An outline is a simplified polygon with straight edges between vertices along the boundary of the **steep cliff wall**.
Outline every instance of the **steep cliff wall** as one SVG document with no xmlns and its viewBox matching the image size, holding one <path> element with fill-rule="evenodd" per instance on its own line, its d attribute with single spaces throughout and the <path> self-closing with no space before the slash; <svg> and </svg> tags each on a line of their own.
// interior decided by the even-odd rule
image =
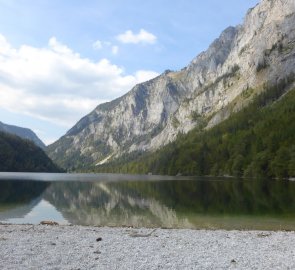
<svg viewBox="0 0 295 270">
<path fill-rule="evenodd" d="M 138 85 L 125 95 L 111 102 L 99 105 L 96 109 L 82 119 L 60 139 L 48 147 L 48 152 L 51 158 L 66 168 L 79 168 L 95 164 L 100 164 L 119 156 L 134 151 L 143 151 L 157 149 L 175 139 L 178 133 L 185 133 L 197 126 L 201 128 L 209 128 L 217 124 L 247 104 L 255 94 L 263 90 L 263 85 L 267 83 L 275 83 L 291 76 L 295 69 L 295 2 L 291 0 L 263 0 L 260 4 L 248 11 L 243 24 L 236 27 L 229 27 L 211 44 L 207 51 L 201 53 L 186 67 L 179 71 L 175 72 L 168 70 L 156 78 Z"/>
</svg>

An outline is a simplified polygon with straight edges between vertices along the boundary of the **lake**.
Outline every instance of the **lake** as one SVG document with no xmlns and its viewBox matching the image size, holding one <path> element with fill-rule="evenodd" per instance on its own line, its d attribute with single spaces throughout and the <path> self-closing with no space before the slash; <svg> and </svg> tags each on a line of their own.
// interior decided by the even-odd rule
<svg viewBox="0 0 295 270">
<path fill-rule="evenodd" d="M 51 220 L 63 224 L 70 224 L 106 226 L 161 227 L 165 228 L 250 229 L 277 230 L 295 230 L 295 182 L 289 181 L 231 179 L 211 178 L 147 176 L 104 174 L 58 174 L 36 173 L 0 173 L 0 223 L 28 223 L 37 224 L 43 220 Z"/>
</svg>

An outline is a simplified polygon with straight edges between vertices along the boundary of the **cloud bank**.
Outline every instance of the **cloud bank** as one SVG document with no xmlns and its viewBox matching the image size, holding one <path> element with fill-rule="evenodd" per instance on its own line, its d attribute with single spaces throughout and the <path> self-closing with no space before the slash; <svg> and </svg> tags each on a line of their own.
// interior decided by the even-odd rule
<svg viewBox="0 0 295 270">
<path fill-rule="evenodd" d="M 0 34 L 0 107 L 13 112 L 29 115 L 39 119 L 45 120 L 69 128 L 80 118 L 88 113 L 100 103 L 113 99 L 125 93 L 129 90 L 136 84 L 152 78 L 159 74 L 153 71 L 138 70 L 135 74 L 129 75 L 125 74 L 123 69 L 112 63 L 107 59 L 102 59 L 96 62 L 90 60 L 82 57 L 67 46 L 61 43 L 54 37 L 50 38 L 47 46 L 43 48 L 38 48 L 26 45 L 23 45 L 18 48 L 12 47 L 5 37 Z M 117 53 L 119 48 L 113 48 L 113 53 Z M 96 43 L 98 48 L 100 43 Z"/>
</svg>

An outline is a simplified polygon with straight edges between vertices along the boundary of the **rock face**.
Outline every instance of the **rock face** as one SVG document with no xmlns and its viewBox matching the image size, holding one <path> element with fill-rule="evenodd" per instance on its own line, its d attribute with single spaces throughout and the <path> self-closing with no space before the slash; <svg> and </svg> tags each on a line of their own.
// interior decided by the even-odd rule
<svg viewBox="0 0 295 270">
<path fill-rule="evenodd" d="M 0 123 L 0 131 L 8 133 L 19 136 L 21 138 L 30 140 L 36 144 L 34 145 L 36 145 L 43 149 L 45 148 L 45 144 L 41 141 L 33 131 L 27 128 L 24 128 L 12 125 L 5 124 L 1 122 Z"/>
<path fill-rule="evenodd" d="M 175 139 L 178 133 L 185 133 L 195 127 L 208 128 L 217 124 L 234 112 L 240 109 L 247 104 L 255 94 L 263 90 L 264 83 L 276 83 L 281 80 L 294 76 L 295 64 L 295 0 L 262 0 L 260 4 L 249 10 L 242 25 L 225 29 L 206 51 L 197 56 L 188 66 L 177 72 L 167 70 L 161 75 L 149 81 L 137 85 L 125 95 L 113 101 L 100 105 L 93 111 L 82 119 L 60 139 L 48 147 L 49 156 L 61 165 L 67 168 L 79 168 L 96 164 L 101 164 L 126 153 L 137 151 L 155 150 Z"/>
</svg>

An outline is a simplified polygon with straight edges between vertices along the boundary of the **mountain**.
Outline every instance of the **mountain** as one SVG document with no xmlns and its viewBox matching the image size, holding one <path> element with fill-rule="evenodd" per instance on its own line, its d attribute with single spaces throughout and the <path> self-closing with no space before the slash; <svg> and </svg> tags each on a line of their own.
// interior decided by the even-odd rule
<svg viewBox="0 0 295 270">
<path fill-rule="evenodd" d="M 253 101 L 254 97 L 265 90 L 266 86 L 279 84 L 283 82 L 291 83 L 295 66 L 295 5 L 293 0 L 262 0 L 260 4 L 249 10 L 242 25 L 225 29 L 206 51 L 200 54 L 186 67 L 179 71 L 167 71 L 152 80 L 136 85 L 131 91 L 116 100 L 100 105 L 93 111 L 82 119 L 62 137 L 47 148 L 48 155 L 60 165 L 69 169 L 81 169 L 96 165 L 100 165 L 133 153 L 142 152 L 152 152 L 175 140 L 180 134 L 184 134 L 195 128 L 202 130 L 206 130 L 215 126 L 243 108 Z"/>
<path fill-rule="evenodd" d="M 43 149 L 45 148 L 45 144 L 41 141 L 33 131 L 27 128 L 24 128 L 12 125 L 5 124 L 1 122 L 0 123 L 0 131 L 5 132 L 16 135 L 24 139 L 27 139 L 32 141 L 38 146 Z"/>
<path fill-rule="evenodd" d="M 116 160 L 98 167 L 93 166 L 92 170 L 98 172 L 140 173 L 145 174 L 149 173 L 171 175 L 181 174 L 186 175 L 199 175 L 222 176 L 228 175 L 248 177 L 289 178 L 295 178 L 295 87 L 290 90 L 285 82 L 271 87 L 269 85 L 266 90 L 255 98 L 247 107 L 234 114 L 230 115 L 228 119 L 208 130 L 201 131 L 197 128 L 184 135 L 180 136 L 173 142 L 152 153 L 139 153 L 131 155 L 126 155 Z"/>
<path fill-rule="evenodd" d="M 9 172 L 61 172 L 61 169 L 59 168 L 52 162 L 41 148 L 37 146 L 31 141 L 23 139 L 18 136 L 14 135 L 4 132 L 0 132 L 0 171 Z"/>
</svg>

